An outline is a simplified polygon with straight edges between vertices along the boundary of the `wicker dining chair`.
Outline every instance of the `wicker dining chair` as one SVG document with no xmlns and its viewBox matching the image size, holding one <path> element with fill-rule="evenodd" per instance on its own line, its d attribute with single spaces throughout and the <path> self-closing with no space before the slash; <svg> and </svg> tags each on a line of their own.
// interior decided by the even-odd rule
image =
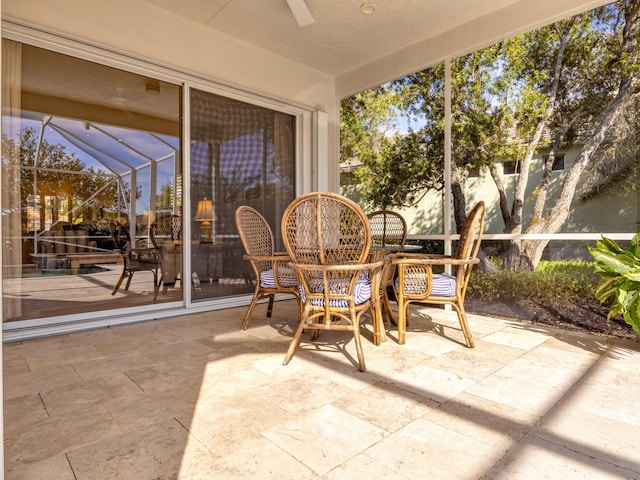
<svg viewBox="0 0 640 480">
<path fill-rule="evenodd" d="M 297 276 L 294 270 L 287 265 L 292 260 L 285 252 L 276 252 L 274 238 L 272 230 L 264 216 L 252 207 L 246 206 L 240 206 L 236 211 L 235 215 L 236 225 L 246 253 L 243 258 L 249 261 L 255 273 L 255 285 L 254 294 L 241 326 L 242 331 L 247 328 L 254 309 L 258 301 L 265 298 L 269 299 L 267 311 L 267 317 L 271 317 L 276 294 L 293 294 L 298 303 L 298 311 L 300 311 L 300 302 Z"/>
<path fill-rule="evenodd" d="M 182 225 L 181 216 L 176 214 L 170 214 L 157 218 L 151 225 L 149 231 L 150 240 L 154 248 L 161 252 L 161 274 L 159 280 L 159 286 L 163 285 L 163 293 L 166 293 L 170 286 L 175 286 L 182 278 L 182 250 L 181 246 L 182 236 Z"/>
<path fill-rule="evenodd" d="M 110 233 L 116 246 L 121 252 L 123 263 L 123 270 L 112 292 L 112 296 L 116 294 L 126 277 L 125 292 L 129 289 L 134 273 L 144 271 L 148 271 L 153 274 L 154 296 L 154 300 L 156 299 L 160 285 L 158 279 L 158 273 L 161 267 L 161 255 L 159 250 L 155 248 L 132 248 L 132 244 L 128 227 L 112 219 L 109 224 Z"/>
<path fill-rule="evenodd" d="M 407 225 L 404 217 L 400 214 L 390 210 L 378 210 L 368 214 L 368 218 L 370 223 L 372 234 L 372 244 L 374 248 L 384 250 L 385 247 L 389 247 L 404 248 L 407 235 Z M 383 315 L 393 321 L 393 315 L 389 303 L 387 289 L 392 290 L 395 276 L 395 266 L 391 264 L 386 266 L 382 277 L 385 281 L 381 285 L 380 299 L 383 310 Z"/>
<path fill-rule="evenodd" d="M 468 215 L 462 227 L 455 254 L 451 256 L 447 255 L 434 255 L 399 253 L 392 262 L 397 268 L 398 275 L 394 285 L 398 308 L 398 343 L 404 344 L 406 339 L 406 329 L 410 303 L 415 302 L 444 305 L 451 304 L 456 311 L 467 346 L 473 348 L 474 344 L 467 320 L 464 305 L 465 297 L 473 265 L 479 263 L 477 256 L 484 228 L 485 209 L 484 202 L 479 202 Z M 453 275 L 442 273 L 433 273 L 433 267 L 450 265 L 454 270 Z"/>
<path fill-rule="evenodd" d="M 285 246 L 292 260 L 291 265 L 298 274 L 302 307 L 301 318 L 284 360 L 284 365 L 288 364 L 299 345 L 302 332 L 307 329 L 311 331 L 311 339 L 315 340 L 320 330 L 352 331 L 356 349 L 359 371 L 365 371 L 366 367 L 361 342 L 360 326 L 362 314 L 371 311 L 375 330 L 380 328 L 378 311 L 375 307 L 377 303 L 380 278 L 384 260 L 368 262 L 371 239 L 371 232 L 366 214 L 360 207 L 348 198 L 333 193 L 313 192 L 294 199 L 283 214 L 282 229 Z"/>
<path fill-rule="evenodd" d="M 388 210 L 379 210 L 368 214 L 370 224 L 372 233 L 372 244 L 383 246 L 391 245 L 400 246 L 404 246 L 407 235 L 407 227 L 405 219 L 399 213 Z"/>
</svg>

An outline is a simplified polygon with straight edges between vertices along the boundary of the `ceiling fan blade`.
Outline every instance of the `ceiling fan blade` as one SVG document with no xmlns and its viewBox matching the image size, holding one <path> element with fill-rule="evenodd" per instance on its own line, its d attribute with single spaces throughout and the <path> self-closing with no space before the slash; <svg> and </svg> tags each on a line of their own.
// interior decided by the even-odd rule
<svg viewBox="0 0 640 480">
<path fill-rule="evenodd" d="M 303 0 L 286 0 L 299 26 L 302 27 L 314 23 L 314 20 L 307 6 Z"/>
</svg>

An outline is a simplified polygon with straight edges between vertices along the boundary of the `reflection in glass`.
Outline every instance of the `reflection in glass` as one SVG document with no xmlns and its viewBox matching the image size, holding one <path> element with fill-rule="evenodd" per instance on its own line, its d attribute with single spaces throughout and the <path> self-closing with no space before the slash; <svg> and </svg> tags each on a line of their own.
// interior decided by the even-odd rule
<svg viewBox="0 0 640 480">
<path fill-rule="evenodd" d="M 3 187 L 3 255 L 4 321 L 33 319 L 149 304 L 179 299 L 180 295 L 158 295 L 153 273 L 160 269 L 140 268 L 125 278 L 121 288 L 114 289 L 124 272 L 133 271 L 154 247 L 150 239 L 151 226 L 166 215 L 181 215 L 181 180 L 179 108 L 180 88 L 175 85 L 8 40 L 3 40 L 3 91 L 10 93 L 3 97 L 2 131 Z M 161 249 L 155 257 L 162 261 Z"/>
</svg>

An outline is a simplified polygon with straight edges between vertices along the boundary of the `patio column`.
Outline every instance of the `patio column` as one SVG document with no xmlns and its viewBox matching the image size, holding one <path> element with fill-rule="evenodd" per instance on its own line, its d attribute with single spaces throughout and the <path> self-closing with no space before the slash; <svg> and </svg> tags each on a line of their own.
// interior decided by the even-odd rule
<svg viewBox="0 0 640 480">
<path fill-rule="evenodd" d="M 451 123 L 451 61 L 448 57 L 445 61 L 445 79 L 444 94 L 445 98 L 444 139 L 444 172 L 445 188 L 444 192 L 445 196 L 444 201 L 444 223 L 443 221 L 445 238 L 444 243 L 444 253 L 450 255 L 452 251 L 451 245 L 452 243 L 449 237 L 451 234 L 452 200 L 451 189 L 451 164 L 452 146 Z M 447 273 L 450 273 L 451 267 L 447 266 Z"/>
</svg>

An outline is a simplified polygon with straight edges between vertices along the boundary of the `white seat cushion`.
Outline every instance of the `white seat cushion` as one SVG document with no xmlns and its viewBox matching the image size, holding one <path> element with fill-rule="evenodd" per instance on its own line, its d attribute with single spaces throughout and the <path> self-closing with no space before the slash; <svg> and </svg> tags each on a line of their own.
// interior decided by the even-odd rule
<svg viewBox="0 0 640 480">
<path fill-rule="evenodd" d="M 280 286 L 288 288 L 297 286 L 297 278 L 295 273 L 292 269 L 284 268 L 279 268 L 279 282 Z M 269 269 L 260 273 L 260 283 L 261 287 L 266 288 L 276 288 L 273 270 Z"/>
<path fill-rule="evenodd" d="M 438 296 L 452 297 L 456 295 L 456 277 L 446 274 L 434 274 L 432 278 L 433 278 L 433 284 L 432 288 L 431 295 Z"/>
<path fill-rule="evenodd" d="M 431 291 L 430 295 L 435 296 L 452 297 L 456 295 L 456 277 L 446 274 L 433 274 Z M 405 286 L 405 294 L 410 295 L 421 295 L 425 294 L 426 277 L 426 273 L 417 273 L 415 274 L 410 274 L 405 276 L 404 284 Z M 396 278 L 396 291 L 399 287 L 399 282 Z"/>
<path fill-rule="evenodd" d="M 356 283 L 354 290 L 354 301 L 355 305 L 359 305 L 367 301 L 371 298 L 371 281 L 367 278 L 361 277 Z M 345 293 L 348 291 L 350 279 L 346 278 L 344 279 L 334 279 L 330 280 L 329 285 L 330 291 L 334 293 Z M 340 308 L 348 308 L 350 303 L 346 300 L 336 300 L 330 300 L 330 306 Z M 311 287 L 314 293 L 321 293 L 323 289 L 322 281 L 316 281 Z M 324 299 L 315 298 L 311 300 L 311 304 L 315 306 L 324 306 Z M 306 297 L 304 289 L 301 284 L 300 290 L 302 302 L 306 301 Z"/>
</svg>

